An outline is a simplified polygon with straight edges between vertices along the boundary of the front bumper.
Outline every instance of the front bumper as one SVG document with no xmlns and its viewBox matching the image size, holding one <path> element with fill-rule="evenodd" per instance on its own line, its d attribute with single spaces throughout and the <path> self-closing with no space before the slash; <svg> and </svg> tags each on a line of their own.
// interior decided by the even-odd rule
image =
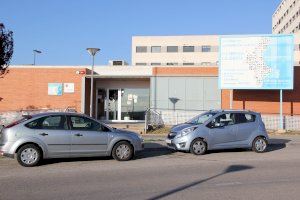
<svg viewBox="0 0 300 200">
<path fill-rule="evenodd" d="M 168 137 L 165 141 L 167 145 L 167 147 L 174 150 L 185 151 L 189 151 L 190 143 L 187 137 L 185 136 L 180 138 L 168 139 Z"/>
</svg>

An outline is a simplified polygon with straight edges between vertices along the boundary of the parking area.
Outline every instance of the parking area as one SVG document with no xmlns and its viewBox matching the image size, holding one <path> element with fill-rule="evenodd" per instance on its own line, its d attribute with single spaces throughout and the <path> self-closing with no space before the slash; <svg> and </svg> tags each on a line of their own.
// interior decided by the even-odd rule
<svg viewBox="0 0 300 200">
<path fill-rule="evenodd" d="M 300 185 L 300 136 L 273 136 L 270 147 L 266 153 L 259 154 L 246 150 L 214 151 L 202 156 L 195 156 L 188 153 L 174 152 L 166 148 L 161 137 L 146 136 L 146 149 L 132 161 L 124 162 L 119 162 L 109 158 L 56 159 L 44 161 L 41 166 L 30 168 L 21 167 L 14 159 L 0 158 L 0 200 L 13 199 L 118 199 L 223 199 L 254 199 L 298 199 L 300 193 L 299 189 Z"/>
</svg>

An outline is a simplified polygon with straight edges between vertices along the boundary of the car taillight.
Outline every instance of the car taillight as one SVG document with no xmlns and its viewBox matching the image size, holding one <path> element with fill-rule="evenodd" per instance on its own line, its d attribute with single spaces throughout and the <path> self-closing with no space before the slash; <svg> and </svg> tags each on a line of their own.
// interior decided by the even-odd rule
<svg viewBox="0 0 300 200">
<path fill-rule="evenodd" d="M 20 123 L 21 122 L 16 121 L 18 122 L 14 122 L 4 127 L 6 128 L 10 128 Z"/>
</svg>

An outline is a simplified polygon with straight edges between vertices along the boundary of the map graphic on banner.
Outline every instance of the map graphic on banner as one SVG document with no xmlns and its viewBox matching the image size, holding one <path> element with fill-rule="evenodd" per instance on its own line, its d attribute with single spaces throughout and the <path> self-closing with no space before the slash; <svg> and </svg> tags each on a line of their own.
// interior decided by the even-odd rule
<svg viewBox="0 0 300 200">
<path fill-rule="evenodd" d="M 254 35 L 250 35 L 246 36 L 224 36 L 220 37 L 219 68 L 219 87 L 222 89 L 293 89 L 293 78 L 294 56 L 294 39 L 293 35 L 260 35 L 262 36 Z"/>
</svg>

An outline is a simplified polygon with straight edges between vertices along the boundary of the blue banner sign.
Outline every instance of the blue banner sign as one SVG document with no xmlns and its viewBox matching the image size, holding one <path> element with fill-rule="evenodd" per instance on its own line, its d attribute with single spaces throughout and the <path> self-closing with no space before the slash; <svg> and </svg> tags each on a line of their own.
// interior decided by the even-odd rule
<svg viewBox="0 0 300 200">
<path fill-rule="evenodd" d="M 246 35 L 244 36 L 221 36 L 219 40 L 219 88 L 222 89 L 293 89 L 294 49 L 294 35 Z"/>
</svg>

